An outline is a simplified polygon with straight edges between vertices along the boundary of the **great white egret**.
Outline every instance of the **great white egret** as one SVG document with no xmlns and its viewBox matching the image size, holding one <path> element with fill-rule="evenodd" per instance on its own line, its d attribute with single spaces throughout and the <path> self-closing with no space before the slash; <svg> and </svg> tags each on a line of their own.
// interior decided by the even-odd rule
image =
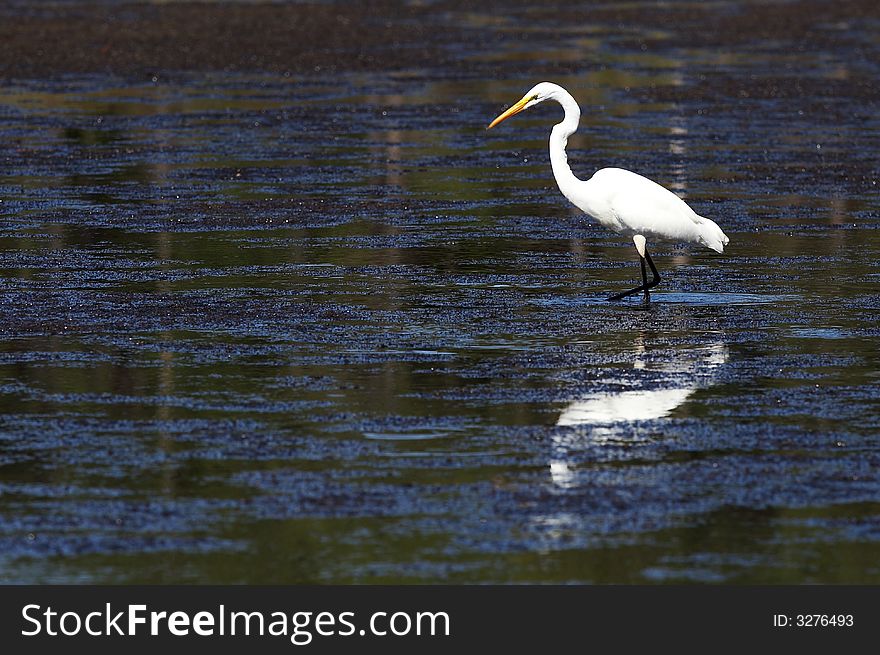
<svg viewBox="0 0 880 655">
<path fill-rule="evenodd" d="M 638 174 L 619 168 L 606 168 L 599 170 L 588 180 L 581 180 L 573 174 L 567 162 L 566 147 L 568 137 L 576 131 L 581 114 L 579 106 L 570 93 L 560 86 L 549 82 L 542 82 L 535 86 L 520 100 L 493 120 L 487 130 L 522 111 L 547 100 L 554 100 L 561 105 L 565 113 L 563 121 L 552 128 L 549 143 L 550 157 L 553 173 L 560 190 L 567 199 L 601 224 L 619 233 L 631 236 L 640 257 L 642 285 L 630 290 L 610 296 L 609 300 L 616 300 L 643 291 L 645 302 L 650 300 L 649 290 L 660 282 L 660 276 L 647 250 L 647 238 L 700 244 L 720 253 L 730 240 L 716 223 L 695 213 L 682 199 L 660 185 Z M 646 262 L 650 267 L 653 278 L 649 283 L 646 271 Z"/>
</svg>

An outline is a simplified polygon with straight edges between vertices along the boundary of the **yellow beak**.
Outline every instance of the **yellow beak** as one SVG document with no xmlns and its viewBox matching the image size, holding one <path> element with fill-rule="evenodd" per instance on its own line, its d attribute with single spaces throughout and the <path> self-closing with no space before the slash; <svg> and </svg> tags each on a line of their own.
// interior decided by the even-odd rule
<svg viewBox="0 0 880 655">
<path fill-rule="evenodd" d="M 524 110 L 526 105 L 529 101 L 529 97 L 523 97 L 522 99 L 498 116 L 488 125 L 487 129 L 491 129 L 498 124 Z"/>
</svg>

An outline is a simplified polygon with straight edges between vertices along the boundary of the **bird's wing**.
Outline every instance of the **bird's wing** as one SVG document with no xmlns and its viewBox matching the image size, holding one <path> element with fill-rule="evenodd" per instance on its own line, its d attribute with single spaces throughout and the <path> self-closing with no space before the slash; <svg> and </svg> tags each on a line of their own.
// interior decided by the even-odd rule
<svg viewBox="0 0 880 655">
<path fill-rule="evenodd" d="M 616 219 L 626 231 L 636 234 L 640 234 L 674 240 L 694 240 L 698 233 L 698 226 L 704 221 L 682 199 L 658 184 L 642 176 L 623 169 L 604 169 L 596 174 L 607 195 L 607 202 Z"/>
</svg>

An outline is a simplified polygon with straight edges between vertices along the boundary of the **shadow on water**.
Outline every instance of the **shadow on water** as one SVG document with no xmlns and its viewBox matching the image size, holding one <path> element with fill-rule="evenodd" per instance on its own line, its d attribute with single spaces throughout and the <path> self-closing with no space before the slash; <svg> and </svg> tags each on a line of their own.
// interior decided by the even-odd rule
<svg viewBox="0 0 880 655">
<path fill-rule="evenodd" d="M 107 73 L 89 52 L 72 53 L 69 74 L 53 78 L 10 76 L 0 86 L 0 577 L 5 582 L 880 582 L 880 423 L 877 146 L 876 40 L 868 38 L 869 22 L 821 20 L 800 1 L 778 5 L 629 3 L 569 8 L 563 33 L 556 12 L 526 2 L 476 9 L 453 2 L 417 4 L 387 19 L 392 28 L 434 24 L 428 55 L 400 37 L 412 61 L 380 51 L 332 74 L 315 51 L 304 69 L 286 67 L 258 48 L 263 67 L 219 66 L 194 43 L 189 71 Z M 585 109 L 581 129 L 568 143 L 573 170 L 584 178 L 599 166 L 624 166 L 663 182 L 724 227 L 732 242 L 723 255 L 659 243 L 652 251 L 664 278 L 649 307 L 604 301 L 639 275 L 631 243 L 583 220 L 554 187 L 544 148 L 555 110 L 542 108 L 487 134 L 486 122 L 541 78 L 569 87 Z M 296 11 L 234 5 L 234 12 Z M 224 13 L 216 2 L 199 11 Z"/>
</svg>

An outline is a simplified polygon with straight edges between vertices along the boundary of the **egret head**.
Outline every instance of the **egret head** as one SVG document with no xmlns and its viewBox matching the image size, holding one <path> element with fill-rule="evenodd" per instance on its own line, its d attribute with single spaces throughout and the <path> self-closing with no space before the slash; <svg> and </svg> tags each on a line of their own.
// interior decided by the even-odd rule
<svg viewBox="0 0 880 655">
<path fill-rule="evenodd" d="M 524 97 L 493 120 L 486 129 L 490 129 L 505 120 L 543 101 L 554 98 L 560 89 L 558 85 L 548 82 L 542 82 L 536 85 L 523 96 Z"/>
</svg>

